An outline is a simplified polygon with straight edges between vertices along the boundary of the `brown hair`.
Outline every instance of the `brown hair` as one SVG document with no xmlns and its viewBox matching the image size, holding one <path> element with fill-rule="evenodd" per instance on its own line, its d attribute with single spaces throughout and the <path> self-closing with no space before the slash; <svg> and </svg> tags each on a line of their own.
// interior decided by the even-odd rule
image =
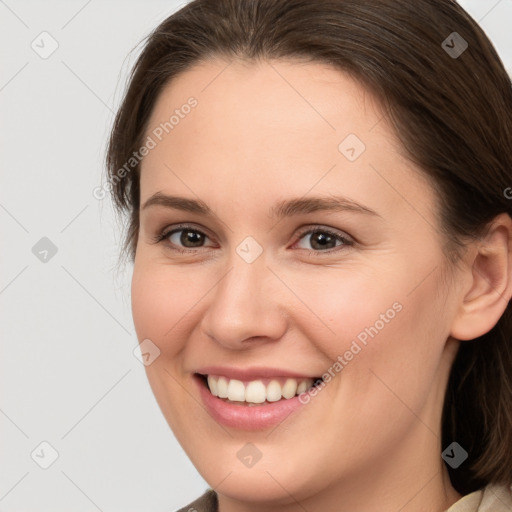
<svg viewBox="0 0 512 512">
<path fill-rule="evenodd" d="M 493 46 L 477 23 L 453 0 L 194 0 L 165 20 L 150 34 L 130 76 L 128 87 L 114 123 L 107 151 L 108 180 L 118 213 L 129 212 L 129 221 L 123 251 L 134 258 L 139 228 L 139 162 L 127 171 L 126 164 L 143 143 L 149 117 L 163 86 L 191 66 L 216 57 L 246 59 L 302 59 L 329 64 L 355 78 L 380 99 L 408 157 L 421 168 L 438 191 L 440 225 L 446 238 L 447 258 L 457 264 L 465 241 L 481 237 L 492 218 L 503 212 L 512 214 L 512 204 L 504 192 L 512 183 L 512 83 Z M 512 484 L 512 312 L 509 304 L 499 321 L 488 333 L 473 341 L 462 342 L 451 371 L 444 406 L 442 429 L 442 447 L 456 440 L 468 453 L 468 459 L 457 469 L 448 468 L 454 487 L 463 495 L 490 483 Z M 449 50 L 463 49 L 463 39 L 469 45 L 459 56 Z"/>
</svg>

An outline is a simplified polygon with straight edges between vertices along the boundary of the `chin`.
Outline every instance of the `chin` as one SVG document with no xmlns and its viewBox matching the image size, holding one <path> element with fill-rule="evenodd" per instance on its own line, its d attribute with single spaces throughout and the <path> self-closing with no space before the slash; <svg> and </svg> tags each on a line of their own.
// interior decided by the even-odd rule
<svg viewBox="0 0 512 512">
<path fill-rule="evenodd" d="M 293 504 L 316 494 L 329 485 L 330 481 L 326 478 L 325 471 L 315 473 L 313 467 L 307 467 L 299 461 L 304 458 L 294 459 L 279 457 L 280 463 L 268 455 L 266 462 L 264 453 L 259 461 L 252 467 L 245 467 L 238 459 L 235 453 L 239 450 L 240 443 L 236 443 L 236 448 L 228 452 L 221 460 L 216 452 L 216 459 L 205 466 L 204 461 L 204 452 L 201 456 L 203 460 L 193 459 L 193 463 L 204 479 L 216 492 L 227 496 L 231 499 L 247 502 L 260 503 L 263 507 L 267 502 L 275 506 Z M 228 454 L 233 453 L 233 458 Z"/>
</svg>

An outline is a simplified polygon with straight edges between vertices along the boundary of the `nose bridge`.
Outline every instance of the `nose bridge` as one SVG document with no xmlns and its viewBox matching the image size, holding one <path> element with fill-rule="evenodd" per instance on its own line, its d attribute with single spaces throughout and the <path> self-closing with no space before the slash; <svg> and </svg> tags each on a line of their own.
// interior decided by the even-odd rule
<svg viewBox="0 0 512 512">
<path fill-rule="evenodd" d="M 262 246 L 248 236 L 236 247 L 232 251 L 227 259 L 225 268 L 216 285 L 213 289 L 211 298 L 208 304 L 208 309 L 203 316 L 203 329 L 207 335 L 229 348 L 244 348 L 242 342 L 250 338 L 275 339 L 280 337 L 284 331 L 285 325 L 285 320 L 276 301 L 279 294 L 274 292 L 274 286 L 278 286 L 279 282 L 267 266 L 268 260 Z"/>
</svg>

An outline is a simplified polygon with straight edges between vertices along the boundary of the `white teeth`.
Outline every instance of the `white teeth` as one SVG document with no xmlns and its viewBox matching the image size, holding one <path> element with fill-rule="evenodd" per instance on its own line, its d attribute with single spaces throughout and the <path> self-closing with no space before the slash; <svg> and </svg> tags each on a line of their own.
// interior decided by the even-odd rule
<svg viewBox="0 0 512 512">
<path fill-rule="evenodd" d="M 283 397 L 287 399 L 291 398 L 296 395 L 297 387 L 297 383 L 296 379 L 287 379 L 286 383 L 285 384 L 282 389 L 282 393 Z"/>
<path fill-rule="evenodd" d="M 310 378 L 306 378 L 298 380 L 294 378 L 287 378 L 283 385 L 276 379 L 270 380 L 266 386 L 262 380 L 257 380 L 251 381 L 246 384 L 240 380 L 208 375 L 207 380 L 210 391 L 214 396 L 227 399 L 234 402 L 246 402 L 249 404 L 260 404 L 264 402 L 275 402 L 283 399 L 289 399 L 303 392 L 312 387 L 314 380 Z"/>
<path fill-rule="evenodd" d="M 219 377 L 217 381 L 217 396 L 220 398 L 227 398 L 228 396 L 228 380 L 224 377 Z M 211 392 L 214 393 L 213 392 L 210 387 Z"/>
<path fill-rule="evenodd" d="M 218 394 L 218 387 L 217 380 L 212 377 L 213 376 L 208 376 L 207 381 L 208 381 L 208 385 L 213 395 L 217 396 Z"/>
<path fill-rule="evenodd" d="M 245 401 L 245 387 L 242 381 L 231 379 L 229 382 L 227 390 L 227 398 L 232 401 Z"/>
<path fill-rule="evenodd" d="M 245 395 L 244 400 L 247 402 L 257 403 L 261 403 L 265 401 L 266 397 L 266 389 L 264 384 L 260 381 L 251 381 L 245 388 Z"/>
<path fill-rule="evenodd" d="M 276 380 L 271 380 L 267 386 L 266 391 L 267 396 L 266 397 L 267 401 L 272 402 L 280 400 L 282 398 L 281 387 L 280 383 Z"/>
<path fill-rule="evenodd" d="M 301 394 L 302 393 L 308 389 L 306 381 L 302 381 L 298 384 L 297 389 L 297 394 Z"/>
</svg>

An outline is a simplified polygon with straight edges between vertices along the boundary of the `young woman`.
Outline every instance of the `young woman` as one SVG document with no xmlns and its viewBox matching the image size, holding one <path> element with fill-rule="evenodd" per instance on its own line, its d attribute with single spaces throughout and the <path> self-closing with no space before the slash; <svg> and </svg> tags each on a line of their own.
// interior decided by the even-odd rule
<svg viewBox="0 0 512 512">
<path fill-rule="evenodd" d="M 512 86 L 503 65 L 484 32 L 456 2 L 448 0 L 194 0 L 164 21 L 148 38 L 134 69 L 111 135 L 107 157 L 108 179 L 116 206 L 128 216 L 125 250 L 133 261 L 132 304 L 136 332 L 148 355 L 145 368 L 154 394 L 174 434 L 211 489 L 182 511 L 401 511 L 512 511 L 512 326 L 509 302 L 512 292 Z"/>
</svg>

